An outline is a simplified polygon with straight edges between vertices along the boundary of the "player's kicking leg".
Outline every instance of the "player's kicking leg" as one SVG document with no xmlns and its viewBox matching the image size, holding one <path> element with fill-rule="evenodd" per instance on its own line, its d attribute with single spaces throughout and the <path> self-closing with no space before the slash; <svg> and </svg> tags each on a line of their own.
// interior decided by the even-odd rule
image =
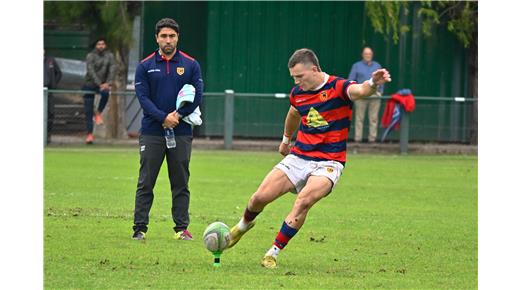
<svg viewBox="0 0 520 290">
<path fill-rule="evenodd" d="M 277 264 L 277 257 L 280 252 L 303 225 L 306 217 L 311 207 L 322 198 L 326 196 L 331 191 L 333 184 L 331 180 L 324 176 L 310 176 L 305 186 L 299 193 L 294 203 L 292 210 L 286 218 L 280 230 L 275 239 L 271 248 L 267 251 L 262 260 L 262 266 L 269 268 L 275 268 Z"/>
<path fill-rule="evenodd" d="M 245 210 L 243 216 L 237 224 L 230 230 L 231 238 L 228 247 L 229 248 L 233 247 L 247 231 L 249 231 L 255 224 L 254 220 L 259 213 L 263 210 L 265 206 L 284 194 L 294 189 L 294 186 L 284 172 L 276 168 L 274 168 L 265 178 L 255 193 L 251 197 Z"/>
</svg>

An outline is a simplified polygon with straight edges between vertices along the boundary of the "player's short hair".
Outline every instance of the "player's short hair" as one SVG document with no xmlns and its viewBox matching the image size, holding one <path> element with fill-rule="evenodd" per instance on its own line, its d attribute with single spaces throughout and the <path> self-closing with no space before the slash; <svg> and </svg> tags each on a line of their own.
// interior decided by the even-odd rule
<svg viewBox="0 0 520 290">
<path fill-rule="evenodd" d="M 319 61 L 315 53 L 310 49 L 306 48 L 302 48 L 295 51 L 289 60 L 288 65 L 289 68 L 293 68 L 296 64 L 300 63 L 305 64 L 311 64 L 317 66 L 319 72 L 320 70 L 321 72 L 321 68 L 319 64 Z"/>
<path fill-rule="evenodd" d="M 178 23 L 174 20 L 170 18 L 163 18 L 156 23 L 155 28 L 156 35 L 158 35 L 161 29 L 164 28 L 170 28 L 177 32 L 178 35 L 180 29 Z"/>
</svg>

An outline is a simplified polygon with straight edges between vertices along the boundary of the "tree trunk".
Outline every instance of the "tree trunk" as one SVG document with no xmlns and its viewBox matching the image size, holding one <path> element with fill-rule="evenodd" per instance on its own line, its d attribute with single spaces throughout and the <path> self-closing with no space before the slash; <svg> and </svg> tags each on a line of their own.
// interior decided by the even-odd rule
<svg viewBox="0 0 520 290">
<path fill-rule="evenodd" d="M 112 89 L 115 93 L 110 96 L 109 102 L 106 138 L 119 139 L 127 137 L 125 117 L 126 101 L 126 95 L 116 93 L 126 91 L 127 72 L 128 66 L 126 60 L 128 53 L 123 52 L 125 49 L 115 50 L 115 57 L 118 68 Z"/>
</svg>

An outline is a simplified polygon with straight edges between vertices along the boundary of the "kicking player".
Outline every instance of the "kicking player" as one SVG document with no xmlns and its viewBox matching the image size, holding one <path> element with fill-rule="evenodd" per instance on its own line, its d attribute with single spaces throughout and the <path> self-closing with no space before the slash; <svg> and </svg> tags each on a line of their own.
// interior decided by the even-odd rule
<svg viewBox="0 0 520 290">
<path fill-rule="evenodd" d="M 247 231 L 255 225 L 255 219 L 265 206 L 289 191 L 298 193 L 292 209 L 285 219 L 271 247 L 264 256 L 261 263 L 266 268 L 276 268 L 278 255 L 302 226 L 311 207 L 321 199 L 329 194 L 337 183 L 346 162 L 346 143 L 352 116 L 353 101 L 373 95 L 376 91 L 378 86 L 391 81 L 389 72 L 385 69 L 379 69 L 372 74 L 372 78 L 359 85 L 354 81 L 330 75 L 321 70 L 317 56 L 312 50 L 304 48 L 295 51 L 288 63 L 289 72 L 296 85 L 290 92 L 290 107 L 286 117 L 283 138 L 278 150 L 285 157 L 265 178 L 255 193 L 251 196 L 242 218 L 231 230 L 231 240 L 228 248 L 233 247 Z M 299 129 L 294 146 L 289 143 L 299 124 Z"/>
</svg>

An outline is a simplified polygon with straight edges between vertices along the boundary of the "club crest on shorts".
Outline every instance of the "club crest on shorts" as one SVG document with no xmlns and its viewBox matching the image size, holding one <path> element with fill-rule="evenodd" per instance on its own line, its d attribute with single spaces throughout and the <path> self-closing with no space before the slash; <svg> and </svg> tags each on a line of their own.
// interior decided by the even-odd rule
<svg viewBox="0 0 520 290">
<path fill-rule="evenodd" d="M 177 68 L 176 70 L 178 75 L 183 75 L 184 73 L 184 67 L 177 67 Z"/>
<path fill-rule="evenodd" d="M 326 91 L 322 91 L 324 92 L 321 92 L 319 97 L 322 102 L 323 100 L 323 102 L 327 100 L 328 98 L 327 92 Z"/>
<path fill-rule="evenodd" d="M 331 173 L 335 170 L 331 167 L 327 167 L 327 172 L 329 173 Z"/>
</svg>

